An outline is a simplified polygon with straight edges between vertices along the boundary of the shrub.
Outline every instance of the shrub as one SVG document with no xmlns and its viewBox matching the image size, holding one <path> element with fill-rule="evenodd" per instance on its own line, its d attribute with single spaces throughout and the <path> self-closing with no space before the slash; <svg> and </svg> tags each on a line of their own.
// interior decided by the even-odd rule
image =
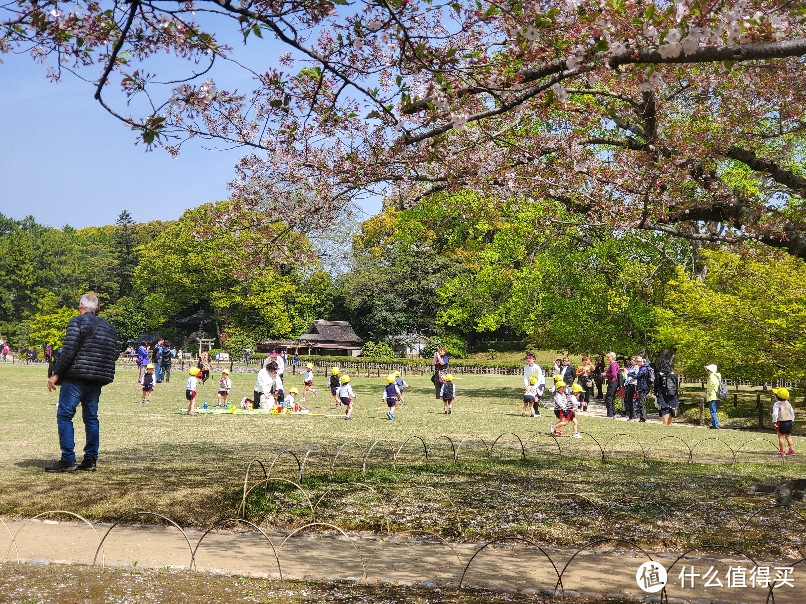
<svg viewBox="0 0 806 604">
<path fill-rule="evenodd" d="M 394 351 L 388 343 L 384 342 L 380 342 L 376 343 L 372 342 L 366 342 L 362 348 L 360 356 L 366 358 L 390 358 L 394 357 Z"/>
</svg>

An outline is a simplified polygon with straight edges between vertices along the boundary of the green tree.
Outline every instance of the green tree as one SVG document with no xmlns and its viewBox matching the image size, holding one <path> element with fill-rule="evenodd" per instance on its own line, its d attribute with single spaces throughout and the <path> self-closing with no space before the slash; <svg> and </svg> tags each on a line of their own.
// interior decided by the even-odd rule
<svg viewBox="0 0 806 604">
<path fill-rule="evenodd" d="M 116 245 L 115 252 L 118 262 L 117 268 L 119 284 L 119 297 L 129 297 L 133 290 L 133 278 L 138 259 L 135 251 L 136 245 L 133 226 L 135 222 L 128 211 L 124 209 L 118 216 L 115 222 L 117 229 L 114 239 Z"/>
<path fill-rule="evenodd" d="M 52 293 L 47 293 L 39 300 L 37 313 L 33 315 L 28 323 L 28 337 L 27 346 L 43 346 L 51 342 L 54 350 L 60 347 L 69 320 L 78 314 L 78 299 L 76 299 L 75 304 L 70 306 L 62 305 L 60 299 Z"/>
<path fill-rule="evenodd" d="M 241 229 L 229 223 L 219 223 L 217 217 L 229 213 L 229 202 L 218 202 L 190 210 L 147 245 L 141 245 L 138 249 L 140 260 L 134 275 L 135 291 L 147 317 L 150 330 L 180 324 L 187 331 L 201 329 L 211 335 L 239 328 L 253 330 L 257 337 L 292 337 L 304 332 L 323 306 L 322 294 L 328 291 L 328 279 L 318 269 L 277 263 L 272 255 L 254 247 L 258 235 L 245 226 Z M 311 246 L 305 238 L 287 232 L 283 235 L 294 240 L 296 246 L 304 250 Z M 276 234 L 287 229 L 282 225 L 275 225 Z M 242 268 L 247 264 L 255 269 L 246 273 Z"/>
<path fill-rule="evenodd" d="M 804 261 L 764 247 L 753 247 L 737 253 L 722 249 L 710 249 L 702 252 L 703 269 L 701 277 L 679 268 L 675 279 L 670 282 L 664 305 L 656 311 L 658 322 L 656 337 L 659 343 L 677 349 L 677 363 L 681 370 L 692 375 L 703 375 L 705 364 L 715 363 L 724 377 L 769 381 L 780 378 L 793 379 L 806 386 L 806 340 L 805 336 L 806 310 L 803 300 L 806 295 L 806 265 Z"/>
</svg>

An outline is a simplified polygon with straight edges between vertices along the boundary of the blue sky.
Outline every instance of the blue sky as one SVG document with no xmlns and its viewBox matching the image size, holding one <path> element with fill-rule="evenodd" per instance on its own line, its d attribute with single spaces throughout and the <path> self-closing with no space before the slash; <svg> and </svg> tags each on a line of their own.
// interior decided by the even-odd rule
<svg viewBox="0 0 806 604">
<path fill-rule="evenodd" d="M 125 208 L 136 222 L 177 219 L 186 209 L 228 197 L 226 185 L 234 176 L 233 167 L 244 152 L 240 150 L 219 151 L 204 149 L 198 143 L 184 146 L 178 159 L 173 159 L 162 149 L 146 152 L 143 145 L 135 146 L 136 135 L 104 110 L 93 98 L 94 87 L 68 74 L 57 85 L 47 80 L 45 66 L 36 64 L 26 56 L 6 54 L 0 67 L 0 130 L 2 137 L 0 148 L 0 213 L 16 220 L 32 214 L 38 223 L 57 228 L 67 225 L 78 228 L 111 224 Z M 381 202 L 377 201 L 366 207 L 370 213 L 379 211 Z"/>
<path fill-rule="evenodd" d="M 29 58 L 4 55 L 0 71 L 0 130 L 4 142 L 0 147 L 0 213 L 17 220 L 31 214 L 40 224 L 60 228 L 67 224 L 77 228 L 111 224 L 125 208 L 137 222 L 176 219 L 188 208 L 227 197 L 226 183 L 234 176 L 233 167 L 241 153 L 206 151 L 197 147 L 189 148 L 175 161 L 164 150 L 146 152 L 144 146 L 135 146 L 136 135 L 104 111 L 92 97 L 94 90 L 90 85 L 70 76 L 56 85 L 45 78 L 45 67 L 34 63 Z"/>
</svg>

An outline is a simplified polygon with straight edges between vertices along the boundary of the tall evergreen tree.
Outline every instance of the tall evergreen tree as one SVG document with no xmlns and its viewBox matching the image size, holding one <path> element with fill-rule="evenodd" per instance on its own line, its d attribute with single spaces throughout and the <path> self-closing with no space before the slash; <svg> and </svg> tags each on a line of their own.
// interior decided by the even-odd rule
<svg viewBox="0 0 806 604">
<path fill-rule="evenodd" d="M 118 228 L 115 236 L 116 246 L 116 253 L 118 258 L 119 294 L 120 297 L 126 297 L 130 296 L 133 290 L 133 277 L 138 261 L 137 255 L 135 251 L 136 245 L 132 226 L 136 223 L 128 211 L 124 209 L 117 218 L 115 223 Z"/>
</svg>

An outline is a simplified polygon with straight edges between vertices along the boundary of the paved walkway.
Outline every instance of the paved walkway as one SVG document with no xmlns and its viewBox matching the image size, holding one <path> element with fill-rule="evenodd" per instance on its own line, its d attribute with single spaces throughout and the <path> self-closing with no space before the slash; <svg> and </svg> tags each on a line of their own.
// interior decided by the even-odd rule
<svg viewBox="0 0 806 604">
<path fill-rule="evenodd" d="M 645 553 L 624 543 L 604 544 L 582 552 L 545 548 L 522 541 L 492 544 L 451 544 L 419 539 L 417 535 L 381 539 L 373 536 L 341 535 L 336 529 L 329 535 L 301 533 L 288 537 L 274 533 L 264 535 L 247 524 L 234 522 L 224 529 L 208 532 L 188 528 L 94 524 L 62 520 L 67 516 L 60 514 L 60 522 L 45 516 L 27 521 L 0 519 L 0 563 L 75 564 L 130 568 L 134 566 L 156 568 L 169 567 L 191 571 L 288 579 L 356 581 L 406 585 L 480 587 L 504 592 L 553 593 L 560 573 L 565 596 L 591 595 L 659 601 L 659 595 L 640 590 L 635 573 L 648 558 Z M 801 604 L 806 601 L 806 563 L 793 565 L 792 561 L 754 561 L 744 558 L 716 558 L 697 555 L 675 562 L 677 555 L 649 552 L 650 557 L 669 569 L 667 592 L 670 602 L 766 602 L 769 590 L 751 586 L 751 579 L 766 568 L 774 578 L 778 567 L 795 567 L 786 573 L 787 583 L 774 591 L 776 604 Z M 715 574 L 710 583 L 722 582 L 722 587 L 707 587 L 708 577 Z"/>
</svg>

